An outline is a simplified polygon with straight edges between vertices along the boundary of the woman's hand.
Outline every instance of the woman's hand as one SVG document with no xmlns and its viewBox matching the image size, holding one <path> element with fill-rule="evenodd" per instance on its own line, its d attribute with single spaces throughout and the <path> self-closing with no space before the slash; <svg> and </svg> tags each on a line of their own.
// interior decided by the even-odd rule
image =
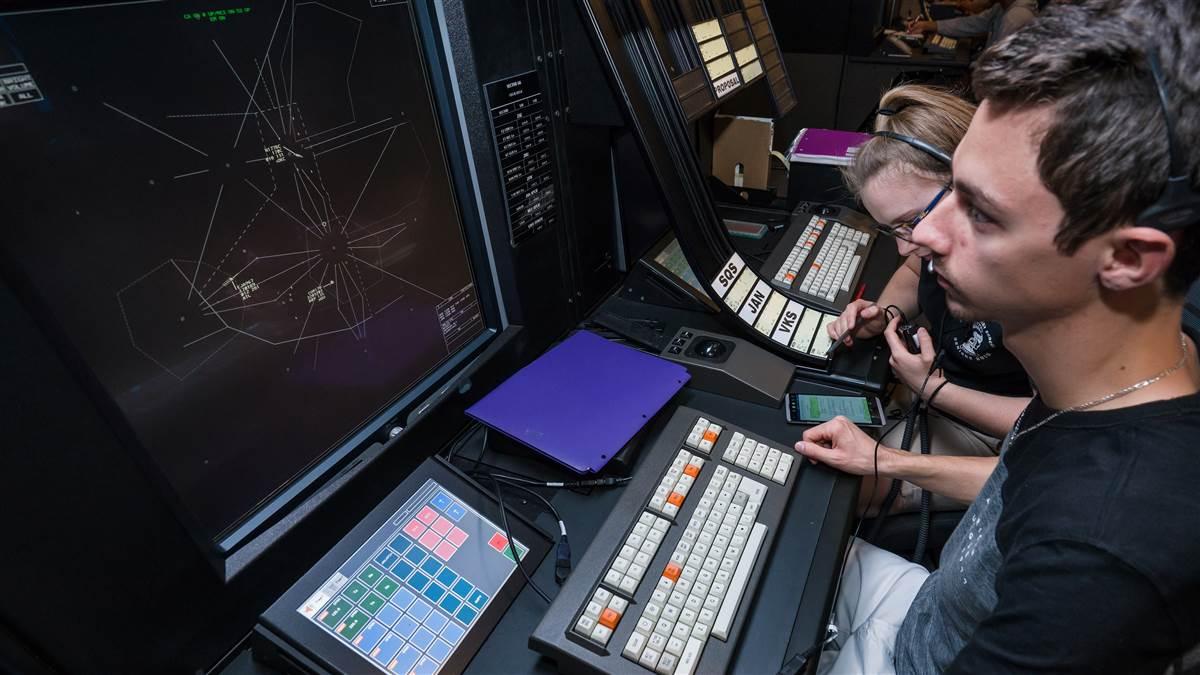
<svg viewBox="0 0 1200 675">
<path fill-rule="evenodd" d="M 850 330 L 843 341 L 846 346 L 852 346 L 855 338 L 864 339 L 879 335 L 885 326 L 883 309 L 876 304 L 866 300 L 859 299 L 849 303 L 841 315 L 835 320 L 826 325 L 826 330 L 831 340 L 835 341 Z"/>
<path fill-rule="evenodd" d="M 896 332 L 901 319 L 897 317 L 888 323 L 884 334 L 891 350 L 890 364 L 899 379 L 912 390 L 923 398 L 934 391 L 945 378 L 939 373 L 928 375 L 936 353 L 931 337 L 923 327 L 918 329 L 917 334 L 921 349 L 920 354 L 911 354 L 908 350 L 903 338 Z M 926 385 L 925 390 L 921 391 L 922 384 Z"/>
</svg>

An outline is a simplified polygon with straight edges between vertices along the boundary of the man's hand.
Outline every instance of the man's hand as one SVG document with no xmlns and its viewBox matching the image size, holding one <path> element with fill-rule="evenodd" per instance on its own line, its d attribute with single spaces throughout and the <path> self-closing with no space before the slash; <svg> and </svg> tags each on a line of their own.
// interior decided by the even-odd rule
<svg viewBox="0 0 1200 675">
<path fill-rule="evenodd" d="M 937 31 L 937 21 L 914 19 L 907 22 L 906 29 L 907 33 L 916 34 L 931 33 Z"/>
<path fill-rule="evenodd" d="M 794 448 L 796 452 L 812 461 L 818 461 L 845 472 L 857 475 L 873 475 L 875 468 L 875 455 L 876 441 L 868 436 L 847 418 L 843 416 L 839 416 L 805 431 L 802 436 L 803 440 L 795 444 Z"/>
<path fill-rule="evenodd" d="M 944 379 L 938 373 L 928 374 L 936 353 L 931 337 L 923 327 L 918 329 L 917 334 L 921 349 L 920 354 L 911 354 L 896 330 L 901 320 L 897 317 L 888 324 L 884 334 L 891 351 L 890 364 L 899 379 L 912 390 L 923 397 L 931 393 Z M 925 391 L 919 391 L 924 383 Z"/>
<path fill-rule="evenodd" d="M 831 340 L 836 340 L 849 330 L 853 329 L 851 333 L 847 334 L 843 341 L 846 346 L 852 346 L 855 338 L 863 339 L 878 336 L 885 326 L 883 309 L 874 303 L 866 300 L 859 299 L 848 303 L 842 314 L 835 320 L 826 325 L 827 333 Z"/>
</svg>

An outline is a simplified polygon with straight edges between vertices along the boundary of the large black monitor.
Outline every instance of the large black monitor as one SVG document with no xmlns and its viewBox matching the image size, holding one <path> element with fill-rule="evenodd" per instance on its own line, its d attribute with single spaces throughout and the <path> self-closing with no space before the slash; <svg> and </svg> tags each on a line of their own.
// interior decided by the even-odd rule
<svg viewBox="0 0 1200 675">
<path fill-rule="evenodd" d="M 151 470 L 196 538 L 218 559 L 230 556 L 322 484 L 388 424 L 481 349 L 498 325 L 494 292 L 478 252 L 479 221 L 464 186 L 444 64 L 431 67 L 431 21 L 405 0 L 172 2 L 0 2 L 0 120 L 4 135 L 0 180 L 6 195 L 0 242 L 4 270 L 110 415 L 113 426 Z"/>
</svg>

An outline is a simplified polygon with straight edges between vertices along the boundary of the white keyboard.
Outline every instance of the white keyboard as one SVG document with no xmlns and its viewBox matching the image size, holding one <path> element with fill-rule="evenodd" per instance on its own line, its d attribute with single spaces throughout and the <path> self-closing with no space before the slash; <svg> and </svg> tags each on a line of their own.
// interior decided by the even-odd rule
<svg viewBox="0 0 1200 675">
<path fill-rule="evenodd" d="M 848 292 L 862 261 L 862 255 L 858 248 L 866 246 L 870 240 L 870 234 L 845 225 L 837 221 L 831 221 L 814 215 L 773 278 L 773 283 L 790 289 L 798 277 L 804 273 L 797 292 L 832 302 L 839 292 Z M 812 251 L 821 235 L 828 228 L 828 232 L 814 256 Z"/>
<path fill-rule="evenodd" d="M 641 583 L 654 583 L 654 590 L 638 616 L 633 631 L 619 648 L 623 656 L 651 671 L 665 675 L 692 675 L 709 639 L 729 640 L 730 629 L 768 528 L 756 518 L 771 483 L 785 484 L 793 469 L 793 453 L 769 446 L 734 431 L 720 459 L 737 468 L 730 468 L 709 457 L 724 431 L 721 426 L 699 416 L 651 496 L 570 630 L 601 647 L 607 647 Z M 648 567 L 668 533 L 684 524 L 673 522 L 686 500 L 697 502 L 665 566 L 656 574 L 648 574 Z"/>
<path fill-rule="evenodd" d="M 927 43 L 927 49 L 938 51 L 952 52 L 956 50 L 958 43 L 956 39 L 937 34 L 932 36 Z"/>
</svg>

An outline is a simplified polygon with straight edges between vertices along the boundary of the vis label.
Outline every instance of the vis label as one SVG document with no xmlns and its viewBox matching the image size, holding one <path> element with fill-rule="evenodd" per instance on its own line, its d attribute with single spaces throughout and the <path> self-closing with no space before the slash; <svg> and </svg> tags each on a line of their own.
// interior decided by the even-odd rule
<svg viewBox="0 0 1200 675">
<path fill-rule="evenodd" d="M 782 345 L 789 346 L 797 328 L 805 311 L 804 307 L 794 300 L 790 300 L 783 314 L 775 331 L 771 337 L 772 340 Z"/>
</svg>

